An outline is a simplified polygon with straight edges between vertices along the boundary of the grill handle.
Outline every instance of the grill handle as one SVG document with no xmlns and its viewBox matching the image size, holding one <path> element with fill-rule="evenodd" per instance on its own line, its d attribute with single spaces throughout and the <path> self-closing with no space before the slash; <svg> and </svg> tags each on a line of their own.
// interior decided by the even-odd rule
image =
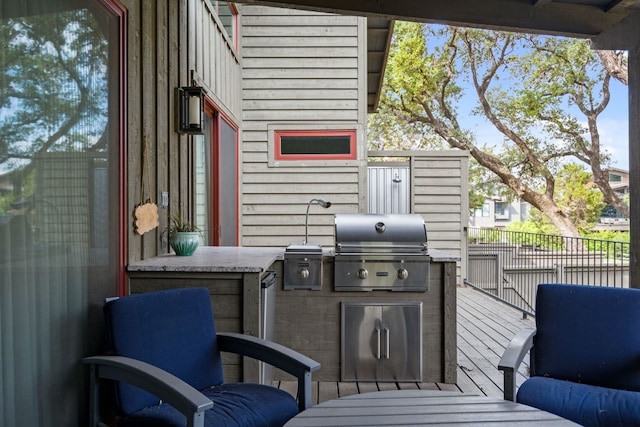
<svg viewBox="0 0 640 427">
<path fill-rule="evenodd" d="M 362 252 L 367 250 L 372 251 L 378 250 L 395 251 L 402 250 L 410 252 L 422 252 L 427 250 L 427 245 L 423 243 L 414 245 L 380 245 L 374 244 L 370 245 L 362 244 L 350 244 L 338 243 L 336 246 L 339 252 L 346 249 L 349 252 Z"/>
<path fill-rule="evenodd" d="M 376 357 L 377 359 L 381 359 L 381 329 L 378 327 L 376 327 L 377 339 L 377 352 Z"/>
</svg>

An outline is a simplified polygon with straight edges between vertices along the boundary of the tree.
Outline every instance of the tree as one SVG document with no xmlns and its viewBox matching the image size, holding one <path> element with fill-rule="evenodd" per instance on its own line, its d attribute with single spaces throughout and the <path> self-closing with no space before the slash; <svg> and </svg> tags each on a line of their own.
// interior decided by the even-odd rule
<svg viewBox="0 0 640 427">
<path fill-rule="evenodd" d="M 592 229 L 599 219 L 602 210 L 605 206 L 602 194 L 593 183 L 591 174 L 582 166 L 575 164 L 567 164 L 561 168 L 558 174 L 555 199 L 558 205 L 563 211 L 583 234 Z M 544 224 L 549 221 L 532 211 L 532 218 L 539 227 L 545 229 Z"/>
<path fill-rule="evenodd" d="M 600 58 L 601 61 L 608 74 L 628 87 L 628 57 L 626 51 L 618 50 L 598 50 L 596 52 Z"/>
<path fill-rule="evenodd" d="M 595 182 L 602 191 L 606 201 L 617 207 L 622 203 L 609 187 L 607 174 L 602 171 L 608 160 L 600 149 L 597 119 L 609 102 L 609 85 L 610 77 L 586 42 L 578 40 L 449 27 L 427 26 L 411 23 L 397 23 L 384 81 L 380 115 L 392 115 L 411 126 L 423 125 L 453 148 L 467 150 L 478 163 L 489 170 L 518 197 L 543 212 L 564 236 L 579 236 L 578 229 L 556 201 L 556 176 L 565 163 L 578 160 L 590 166 Z M 471 113 L 484 116 L 503 136 L 501 141 L 479 142 L 472 131 L 462 126 L 459 111 L 465 82 L 473 88 L 476 107 Z"/>
<path fill-rule="evenodd" d="M 33 158 L 42 152 L 104 150 L 105 134 L 107 118 L 107 96 L 106 69 L 108 51 L 106 40 L 92 14 L 83 9 L 69 12 L 4 20 L 0 24 L 0 41 L 4 46 L 0 66 L 0 177 L 8 177 L 13 181 L 14 197 L 21 198 L 25 181 L 34 167 Z M 102 121 L 95 118 L 102 117 Z"/>
</svg>

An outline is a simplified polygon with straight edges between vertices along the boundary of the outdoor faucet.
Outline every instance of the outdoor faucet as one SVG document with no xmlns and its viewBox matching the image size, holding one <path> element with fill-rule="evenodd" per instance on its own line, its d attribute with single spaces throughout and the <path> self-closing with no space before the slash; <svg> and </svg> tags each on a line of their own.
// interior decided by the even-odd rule
<svg viewBox="0 0 640 427">
<path fill-rule="evenodd" d="M 331 202 L 323 200 L 324 199 L 315 199 L 315 198 L 310 200 L 307 206 L 306 212 L 305 223 L 305 238 L 303 244 L 306 245 L 308 240 L 308 223 L 309 209 L 312 204 L 317 204 L 324 208 L 329 208 L 332 204 Z"/>
</svg>

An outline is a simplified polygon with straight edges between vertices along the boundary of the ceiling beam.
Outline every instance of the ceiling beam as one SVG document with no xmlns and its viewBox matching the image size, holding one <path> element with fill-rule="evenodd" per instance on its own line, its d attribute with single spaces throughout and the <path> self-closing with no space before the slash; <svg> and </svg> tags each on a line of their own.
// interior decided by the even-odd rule
<svg viewBox="0 0 640 427">
<path fill-rule="evenodd" d="M 598 34 L 613 26 L 627 15 L 627 9 L 620 7 L 615 7 L 608 12 L 599 7 L 572 3 L 552 2 L 536 6 L 533 0 L 483 0 L 480 6 L 478 0 L 461 0 L 457 1 L 445 0 L 340 0 L 239 0 L 236 2 L 279 7 L 291 7 L 326 12 L 340 13 L 351 15 L 378 16 L 390 19 L 439 23 L 461 26 L 479 27 L 502 30 L 563 35 L 588 38 Z"/>
<path fill-rule="evenodd" d="M 637 49 L 640 42 L 640 11 L 636 11 L 623 20 L 617 25 L 595 37 L 591 38 L 592 48 L 598 50 L 632 50 Z"/>
</svg>

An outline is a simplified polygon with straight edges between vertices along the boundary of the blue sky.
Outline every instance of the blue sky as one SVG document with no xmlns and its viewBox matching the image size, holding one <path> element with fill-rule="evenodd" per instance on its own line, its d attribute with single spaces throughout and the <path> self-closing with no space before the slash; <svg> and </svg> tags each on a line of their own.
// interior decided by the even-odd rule
<svg viewBox="0 0 640 427">
<path fill-rule="evenodd" d="M 628 87 L 619 82 L 612 80 L 611 85 L 611 99 L 609 104 L 598 120 L 598 126 L 601 142 L 601 149 L 611 154 L 611 166 L 617 168 L 628 170 Z M 463 128 L 474 132 L 479 143 L 493 144 L 500 141 L 504 138 L 486 118 L 467 114 L 465 110 L 470 110 L 477 101 L 472 88 L 468 88 L 468 102 L 464 101 L 459 105 L 460 109 L 459 120 Z"/>
<path fill-rule="evenodd" d="M 611 166 L 617 168 L 628 170 L 628 141 L 629 137 L 628 130 L 628 92 L 627 87 L 617 81 L 612 84 L 611 100 L 608 106 L 598 119 L 598 124 L 602 150 L 611 154 Z M 501 140 L 505 137 L 499 133 L 492 124 L 482 117 L 461 114 L 459 120 L 464 128 L 474 131 L 479 142 L 488 143 Z"/>
<path fill-rule="evenodd" d="M 629 121 L 628 110 L 628 88 L 616 80 L 612 85 L 612 91 L 610 104 L 601 116 L 599 123 L 599 127 L 601 134 L 601 142 L 602 146 L 612 153 L 612 166 L 623 169 L 628 170 L 628 142 L 629 136 L 628 125 Z"/>
<path fill-rule="evenodd" d="M 611 98 L 608 106 L 598 119 L 598 128 L 600 133 L 601 151 L 610 153 L 612 167 L 628 170 L 628 124 L 629 120 L 628 111 L 628 88 L 617 80 L 611 79 L 610 88 Z M 469 86 L 459 105 L 459 111 L 458 118 L 463 128 L 474 132 L 478 143 L 495 144 L 505 139 L 484 116 L 479 117 L 468 113 L 477 105 L 477 98 L 473 89 Z M 441 43 L 438 38 L 428 38 L 427 43 L 429 50 Z M 503 84 L 510 79 L 503 74 L 499 84 Z M 576 110 L 575 117 L 581 117 L 580 113 Z M 440 25 L 432 25 L 437 27 Z"/>
</svg>

